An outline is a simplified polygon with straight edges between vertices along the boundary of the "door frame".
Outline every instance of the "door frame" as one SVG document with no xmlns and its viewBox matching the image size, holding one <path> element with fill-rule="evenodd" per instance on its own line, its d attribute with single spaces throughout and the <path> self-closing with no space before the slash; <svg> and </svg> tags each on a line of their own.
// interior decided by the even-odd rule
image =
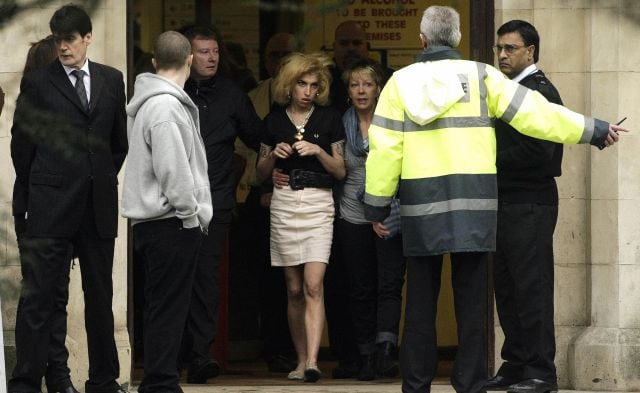
<svg viewBox="0 0 640 393">
<path fill-rule="evenodd" d="M 470 9 L 471 30 L 470 39 L 471 54 L 472 60 L 494 64 L 494 55 L 492 49 L 495 37 L 495 9 L 494 0 L 471 0 Z M 492 271 L 492 259 L 490 256 L 487 271 L 487 292 L 486 313 L 487 317 L 485 321 L 486 338 L 487 375 L 493 375 L 495 366 L 495 324 Z M 135 349 L 133 341 L 134 337 L 133 276 L 133 245 L 130 225 L 127 225 L 127 255 L 128 263 L 127 276 L 128 287 L 127 306 L 127 324 L 131 349 L 131 375 L 134 367 Z M 131 98 L 133 94 L 133 87 L 134 79 L 133 44 L 134 0 L 127 0 L 126 4 L 127 10 L 127 97 Z M 215 0 L 196 0 L 197 14 L 197 23 L 210 23 L 210 8 Z M 267 38 L 277 32 L 278 26 L 273 23 L 265 23 L 260 29 L 260 51 L 263 51 Z M 289 10 L 275 11 L 280 17 L 273 19 L 273 7 L 269 12 L 269 20 L 279 20 L 284 17 L 292 18 L 293 14 Z M 276 4 L 277 0 L 267 0 L 271 5 Z M 297 21 L 291 21 L 290 25 L 295 26 Z"/>
</svg>

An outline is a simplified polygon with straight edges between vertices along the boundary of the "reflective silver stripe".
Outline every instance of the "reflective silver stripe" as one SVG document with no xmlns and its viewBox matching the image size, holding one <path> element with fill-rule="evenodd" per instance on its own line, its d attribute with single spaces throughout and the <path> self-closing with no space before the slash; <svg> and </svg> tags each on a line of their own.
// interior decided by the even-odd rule
<svg viewBox="0 0 640 393">
<path fill-rule="evenodd" d="M 579 143 L 590 143 L 593 137 L 594 131 L 595 133 L 595 123 L 594 119 L 589 117 L 585 117 L 585 123 L 583 132 L 580 140 Z"/>
<path fill-rule="evenodd" d="M 466 199 L 497 199 L 497 179 L 495 173 L 491 174 L 453 174 L 435 177 L 414 179 L 402 179 L 399 196 L 403 204 L 408 205 L 418 205 L 457 199 L 463 200 Z"/>
<path fill-rule="evenodd" d="M 403 122 L 401 121 L 391 119 L 378 115 L 374 115 L 372 120 L 372 124 L 387 129 L 397 131 L 403 131 Z"/>
<path fill-rule="evenodd" d="M 489 118 L 487 102 L 486 103 L 487 95 L 487 88 L 485 80 L 486 72 L 486 64 L 477 62 L 478 76 L 479 85 L 480 93 L 480 116 Z"/>
<path fill-rule="evenodd" d="M 485 127 L 493 127 L 494 123 L 493 120 L 487 117 L 451 117 L 439 118 L 427 124 L 423 125 L 418 124 L 409 119 L 407 114 L 404 127 L 404 131 L 408 132 L 419 131 L 425 131 L 438 130 L 448 128 L 462 128 Z"/>
<path fill-rule="evenodd" d="M 402 199 L 400 208 L 401 216 L 422 216 L 445 213 L 453 211 L 464 210 L 473 210 L 488 211 L 497 210 L 497 199 L 453 199 L 445 201 L 415 205 L 402 205 Z"/>
<path fill-rule="evenodd" d="M 459 102 L 468 103 L 470 100 L 470 90 L 468 76 L 464 74 L 458 74 L 458 77 L 461 83 L 463 90 L 465 94 L 464 95 L 459 101 Z"/>
<path fill-rule="evenodd" d="M 525 97 L 529 90 L 525 87 L 521 85 L 518 85 L 517 89 L 512 99 L 504 113 L 501 117 L 502 120 L 508 123 L 511 122 L 517 113 Z"/>
<path fill-rule="evenodd" d="M 480 101 L 479 116 L 449 117 L 445 117 L 439 118 L 427 124 L 422 125 L 412 121 L 408 113 L 405 113 L 405 118 L 404 122 L 383 117 L 379 115 L 375 115 L 371 123 L 383 128 L 396 131 L 405 131 L 409 132 L 438 130 L 448 128 L 465 128 L 488 127 L 494 127 L 494 120 L 488 115 L 488 108 L 486 100 L 487 94 L 487 87 L 485 81 L 486 69 L 486 65 L 482 63 L 476 63 L 478 74 Z M 462 84 L 466 85 L 465 92 L 465 96 L 461 98 L 460 102 L 470 102 L 470 86 L 466 75 L 460 74 L 458 76 Z"/>
<path fill-rule="evenodd" d="M 378 207 L 385 207 L 390 205 L 392 198 L 392 197 L 375 196 L 367 193 L 365 193 L 364 198 L 364 202 L 369 205 L 371 206 Z"/>
</svg>

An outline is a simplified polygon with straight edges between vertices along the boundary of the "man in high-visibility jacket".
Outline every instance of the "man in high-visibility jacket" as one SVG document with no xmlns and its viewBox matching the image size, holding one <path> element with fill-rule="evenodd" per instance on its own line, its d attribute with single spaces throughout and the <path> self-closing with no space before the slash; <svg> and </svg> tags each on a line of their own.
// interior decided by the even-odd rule
<svg viewBox="0 0 640 393">
<path fill-rule="evenodd" d="M 403 379 L 402 389 L 404 393 L 429 391 L 437 363 L 435 321 L 443 254 L 451 252 L 452 276 L 459 344 L 452 376 L 452 385 L 457 392 L 481 392 L 486 379 L 486 304 L 487 254 L 495 249 L 497 208 L 495 118 L 500 118 L 524 134 L 561 143 L 590 143 L 604 148 L 618 141 L 617 132 L 626 130 L 597 119 L 586 118 L 561 106 L 549 103 L 542 95 L 506 78 L 500 71 L 486 64 L 461 60 L 454 49 L 460 41 L 459 14 L 450 7 L 433 6 L 426 9 L 420 27 L 424 51 L 418 62 L 394 73 L 381 93 L 369 133 L 370 149 L 366 167 L 366 216 L 370 221 L 380 222 L 388 215 L 389 205 L 399 183 L 404 251 L 408 258 L 406 314 L 400 360 Z"/>
</svg>

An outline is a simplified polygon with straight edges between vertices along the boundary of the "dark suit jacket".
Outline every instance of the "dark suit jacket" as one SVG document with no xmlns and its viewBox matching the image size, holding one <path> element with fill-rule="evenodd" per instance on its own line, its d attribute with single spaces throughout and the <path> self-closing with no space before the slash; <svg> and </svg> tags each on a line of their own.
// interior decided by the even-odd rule
<svg viewBox="0 0 640 393">
<path fill-rule="evenodd" d="M 55 61 L 48 66 L 25 75 L 22 80 L 12 129 L 11 154 L 16 173 L 13 196 L 13 214 L 18 218 L 28 214 L 26 236 L 63 238 L 73 236 L 79 228 L 89 196 L 91 195 L 98 234 L 103 238 L 114 238 L 117 233 L 117 175 L 126 156 L 127 144 L 124 83 L 122 73 L 113 68 L 93 62 L 89 63 L 91 83 L 90 106 L 88 113 L 83 109 L 76 92 L 59 61 Z"/>
<path fill-rule="evenodd" d="M 522 134 L 500 119 L 496 119 L 495 126 L 497 149 L 497 155 L 496 159 L 497 173 L 498 197 L 501 202 L 524 204 L 558 205 L 558 192 L 555 178 L 561 175 L 563 151 L 563 145 L 549 141 L 538 139 Z M 539 92 L 550 102 L 562 105 L 562 101 L 557 90 L 540 69 L 525 77 L 519 83 L 528 88 Z"/>
</svg>

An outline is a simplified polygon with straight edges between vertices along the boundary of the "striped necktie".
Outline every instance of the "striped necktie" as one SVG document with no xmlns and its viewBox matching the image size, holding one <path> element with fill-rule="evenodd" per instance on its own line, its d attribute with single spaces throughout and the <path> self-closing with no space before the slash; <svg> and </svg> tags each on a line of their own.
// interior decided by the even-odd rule
<svg viewBox="0 0 640 393">
<path fill-rule="evenodd" d="M 83 78 L 86 72 L 82 70 L 75 70 L 70 73 L 76 77 L 75 88 L 76 92 L 85 111 L 88 111 L 89 107 L 88 98 L 87 100 L 87 95 L 84 83 Z"/>
</svg>

